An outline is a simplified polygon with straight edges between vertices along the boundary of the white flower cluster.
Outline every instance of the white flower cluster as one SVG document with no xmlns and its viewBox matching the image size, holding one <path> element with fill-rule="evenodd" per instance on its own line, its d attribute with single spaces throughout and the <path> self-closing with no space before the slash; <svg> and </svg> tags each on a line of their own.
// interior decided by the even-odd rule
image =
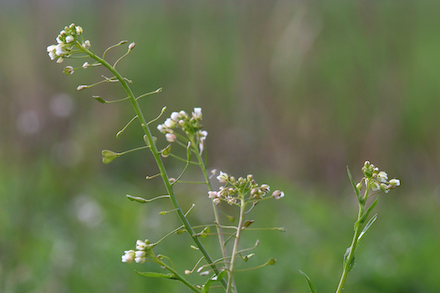
<svg viewBox="0 0 440 293">
<path fill-rule="evenodd" d="M 78 37 L 83 33 L 83 29 L 79 26 L 75 26 L 73 23 L 69 26 L 66 26 L 60 33 L 56 39 L 57 43 L 56 45 L 51 45 L 47 47 L 47 51 L 49 56 L 52 60 L 58 60 L 55 62 L 59 63 L 63 62 L 64 58 L 69 57 L 72 52 L 74 46 L 77 45 Z M 87 40 L 79 45 L 85 48 L 90 48 L 90 41 Z"/>
<path fill-rule="evenodd" d="M 137 240 L 136 245 L 136 251 L 134 250 L 130 250 L 124 251 L 124 255 L 122 257 L 122 262 L 128 263 L 132 263 L 134 261 L 137 263 L 142 263 L 146 261 L 146 255 L 147 257 L 146 251 L 149 247 L 149 241 L 147 240 L 143 241 L 139 240 Z"/>
<path fill-rule="evenodd" d="M 179 128 L 186 133 L 188 137 L 195 139 L 197 144 L 199 145 L 200 153 L 202 153 L 204 148 L 204 142 L 209 132 L 202 130 L 201 119 L 202 121 L 202 108 L 196 107 L 193 112 L 191 116 L 184 111 L 177 112 L 173 112 L 169 118 L 167 118 L 163 124 L 158 125 L 157 129 L 161 132 L 165 134 L 167 141 L 172 142 L 176 141 L 177 137 L 174 131 L 175 128 Z"/>
<path fill-rule="evenodd" d="M 208 196 L 215 204 L 219 204 L 222 201 L 224 201 L 231 205 L 236 204 L 238 198 L 243 199 L 245 195 L 250 194 L 248 199 L 255 200 L 259 200 L 263 198 L 270 190 L 270 186 L 266 184 L 258 185 L 253 178 L 253 175 L 249 174 L 246 178 L 241 177 L 236 180 L 233 176 L 230 176 L 226 173 L 220 171 L 220 175 L 216 177 L 220 183 L 225 185 L 220 187 L 218 191 L 209 191 Z M 277 190 L 272 193 L 272 195 L 275 199 L 279 199 L 285 196 L 283 191 Z"/>
<path fill-rule="evenodd" d="M 387 193 L 392 189 L 396 188 L 396 187 L 400 186 L 400 180 L 395 178 L 388 181 L 388 175 L 385 171 L 380 171 L 378 167 L 375 166 L 368 161 L 366 161 L 363 166 L 362 170 L 365 176 L 364 178 L 366 185 L 370 184 L 370 186 L 373 191 L 377 191 L 381 190 Z M 359 191 L 362 185 L 358 183 L 358 187 Z"/>
</svg>

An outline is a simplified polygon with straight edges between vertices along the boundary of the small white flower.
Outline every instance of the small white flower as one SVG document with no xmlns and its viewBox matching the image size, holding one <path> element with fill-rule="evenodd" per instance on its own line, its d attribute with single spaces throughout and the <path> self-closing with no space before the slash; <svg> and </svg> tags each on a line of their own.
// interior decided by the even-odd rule
<svg viewBox="0 0 440 293">
<path fill-rule="evenodd" d="M 70 35 L 65 38 L 66 43 L 70 43 L 74 41 L 74 37 Z"/>
<path fill-rule="evenodd" d="M 180 117 L 187 117 L 187 113 L 184 111 L 182 110 L 178 113 L 182 116 Z"/>
<path fill-rule="evenodd" d="M 127 250 L 129 251 L 124 251 L 125 254 L 121 257 L 122 262 L 130 263 L 134 260 L 135 256 L 135 251 L 133 250 Z"/>
<path fill-rule="evenodd" d="M 383 183 L 384 183 L 388 180 L 388 176 L 386 172 L 382 171 L 380 171 L 377 176 L 378 180 Z"/>
<path fill-rule="evenodd" d="M 192 116 L 195 118 L 193 119 L 200 120 L 202 119 L 202 109 L 200 107 L 196 107 L 195 109 L 194 107 L 194 113 L 193 111 Z"/>
<path fill-rule="evenodd" d="M 146 242 L 139 240 L 137 240 L 136 243 L 136 249 L 139 250 L 145 250 L 145 249 L 147 246 Z"/>
<path fill-rule="evenodd" d="M 208 193 L 208 197 L 211 199 L 215 199 L 216 198 L 219 196 L 217 191 L 209 191 Z"/>
<path fill-rule="evenodd" d="M 165 126 L 169 128 L 174 128 L 176 124 L 177 123 L 170 118 L 167 118 L 165 122 L 164 123 Z"/>
<path fill-rule="evenodd" d="M 177 122 L 179 121 L 181 117 L 180 113 L 176 112 L 172 112 L 170 118 L 175 121 Z"/>
<path fill-rule="evenodd" d="M 68 52 L 64 51 L 64 44 L 59 44 L 55 46 L 55 53 L 57 56 L 61 56 L 67 53 Z"/>
<path fill-rule="evenodd" d="M 134 259 L 136 263 L 144 263 L 146 260 L 146 258 L 144 257 L 137 257 Z"/>
<path fill-rule="evenodd" d="M 167 141 L 170 142 L 174 142 L 176 139 L 176 135 L 173 133 L 166 133 L 165 136 Z"/>
<path fill-rule="evenodd" d="M 221 199 L 217 197 L 218 198 L 214 198 L 213 200 L 214 204 L 218 205 L 221 201 Z"/>
<path fill-rule="evenodd" d="M 47 48 L 47 52 L 52 52 L 56 49 L 56 45 L 49 45 Z"/>
<path fill-rule="evenodd" d="M 89 40 L 86 40 L 82 46 L 83 48 L 87 49 L 91 47 L 91 44 Z"/>
<path fill-rule="evenodd" d="M 371 183 L 371 187 L 373 191 L 377 191 L 380 190 L 380 186 L 378 182 L 374 181 L 372 182 Z"/>
<path fill-rule="evenodd" d="M 159 124 L 157 127 L 158 130 L 162 133 L 166 132 L 166 128 L 163 124 Z"/>
<path fill-rule="evenodd" d="M 85 62 L 82 66 L 83 69 L 85 69 L 89 67 L 91 65 L 87 62 Z"/>
</svg>

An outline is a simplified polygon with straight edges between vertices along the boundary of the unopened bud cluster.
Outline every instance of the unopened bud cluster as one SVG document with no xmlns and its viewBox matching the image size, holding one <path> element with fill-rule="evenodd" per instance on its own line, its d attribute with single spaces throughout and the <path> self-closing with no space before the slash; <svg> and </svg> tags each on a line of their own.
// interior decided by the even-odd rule
<svg viewBox="0 0 440 293">
<path fill-rule="evenodd" d="M 266 194 L 270 192 L 270 186 L 266 184 L 258 185 L 253 178 L 253 175 L 249 174 L 246 178 L 241 177 L 237 179 L 234 177 L 220 171 L 220 175 L 217 177 L 218 181 L 224 185 L 220 187 L 218 191 L 209 191 L 208 194 L 209 198 L 212 199 L 215 204 L 218 204 L 222 201 L 224 201 L 231 205 L 236 204 L 238 200 L 250 200 L 257 201 L 262 199 Z M 279 199 L 284 197 L 284 192 L 277 190 L 272 193 L 272 195 L 275 199 Z M 244 197 L 249 196 L 246 198 Z"/>
<path fill-rule="evenodd" d="M 195 139 L 195 142 L 199 145 L 200 153 L 204 150 L 204 142 L 209 132 L 202 130 L 203 126 L 201 125 L 202 115 L 202 108 L 196 107 L 192 113 L 192 115 L 187 114 L 185 111 L 173 112 L 169 118 L 167 118 L 163 124 L 158 125 L 157 129 L 161 132 L 165 134 L 167 141 L 174 142 L 177 138 L 176 134 L 174 133 L 174 129 L 177 128 L 181 129 L 191 139 Z"/>
<path fill-rule="evenodd" d="M 378 167 L 375 166 L 368 161 L 366 161 L 362 169 L 365 177 L 363 179 L 368 188 L 370 188 L 374 191 L 378 191 L 380 190 L 388 193 L 390 190 L 400 186 L 400 180 L 395 178 L 388 181 L 388 175 L 385 171 L 380 171 Z M 362 182 L 359 182 L 356 186 L 359 191 L 362 187 Z"/>
<path fill-rule="evenodd" d="M 122 262 L 128 263 L 132 263 L 134 261 L 137 263 L 142 263 L 146 261 L 147 253 L 151 247 L 150 243 L 149 245 L 149 240 L 141 241 L 143 240 L 137 240 L 136 245 L 136 250 L 130 250 L 124 251 L 124 255 L 122 255 Z"/>
<path fill-rule="evenodd" d="M 51 45 L 47 47 L 47 51 L 49 56 L 52 60 L 56 60 L 57 63 L 61 63 L 64 59 L 69 57 L 74 51 L 74 46 L 81 46 L 84 48 L 90 48 L 90 41 L 87 40 L 83 42 L 82 39 L 80 42 L 79 38 L 82 34 L 83 30 L 80 26 L 76 26 L 73 22 L 70 26 L 66 26 L 60 33 L 56 39 L 57 43 L 56 45 Z"/>
</svg>

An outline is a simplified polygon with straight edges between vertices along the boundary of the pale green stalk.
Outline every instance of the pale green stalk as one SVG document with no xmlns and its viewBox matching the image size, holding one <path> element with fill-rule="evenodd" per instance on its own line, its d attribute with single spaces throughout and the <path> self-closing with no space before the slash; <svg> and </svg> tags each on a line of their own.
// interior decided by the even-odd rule
<svg viewBox="0 0 440 293">
<path fill-rule="evenodd" d="M 228 266 L 228 262 L 227 261 L 228 257 L 227 253 L 220 220 L 219 213 L 218 209 L 215 203 L 211 201 L 213 209 L 216 226 L 217 233 L 223 259 L 225 259 L 225 263 L 227 267 Z M 202 159 L 200 154 L 194 141 L 194 139 L 191 139 L 191 143 L 196 156 L 203 174 L 209 191 L 213 191 L 212 185 L 209 178 L 205 164 L 204 160 Z M 228 279 L 232 279 L 232 275 L 230 271 L 228 271 Z"/>
<path fill-rule="evenodd" d="M 231 259 L 229 267 L 229 272 L 230 276 L 228 280 L 227 288 L 226 289 L 226 293 L 233 292 L 234 288 L 233 283 L 233 277 L 236 259 L 238 252 L 238 247 L 242 231 L 244 214 L 246 206 L 246 203 L 244 198 L 240 198 L 241 204 L 240 203 L 239 222 L 237 227 L 237 231 L 235 239 L 231 256 Z"/>
</svg>

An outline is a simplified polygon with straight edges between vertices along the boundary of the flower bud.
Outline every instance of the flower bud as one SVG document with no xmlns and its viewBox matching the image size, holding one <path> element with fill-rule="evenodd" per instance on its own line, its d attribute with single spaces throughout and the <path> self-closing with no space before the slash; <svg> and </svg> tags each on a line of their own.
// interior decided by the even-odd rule
<svg viewBox="0 0 440 293">
<path fill-rule="evenodd" d="M 392 178 L 389 182 L 390 185 L 395 186 L 395 187 L 400 186 L 400 180 L 395 178 L 393 180 Z"/>
<path fill-rule="evenodd" d="M 196 107 L 195 109 L 194 107 L 194 112 L 192 114 L 193 118 L 197 120 L 201 120 L 202 118 L 202 109 L 200 107 Z"/>
<path fill-rule="evenodd" d="M 64 69 L 64 73 L 67 75 L 75 73 L 74 72 L 74 68 L 71 66 L 66 66 Z"/>
<path fill-rule="evenodd" d="M 377 178 L 380 182 L 384 183 L 388 180 L 388 176 L 386 172 L 382 171 L 381 171 L 377 174 Z"/>
<path fill-rule="evenodd" d="M 217 198 L 218 196 L 218 192 L 216 191 L 209 191 L 208 193 L 208 197 L 211 199 Z"/>
<path fill-rule="evenodd" d="M 260 188 L 261 191 L 265 193 L 269 192 L 270 190 L 270 186 L 266 184 L 262 184 Z"/>
<path fill-rule="evenodd" d="M 176 139 L 176 135 L 173 133 L 166 133 L 165 136 L 166 136 L 166 140 L 169 142 L 174 142 Z"/>
<path fill-rule="evenodd" d="M 131 43 L 130 43 L 128 48 L 130 51 L 135 47 L 135 43 L 133 42 Z"/>
<path fill-rule="evenodd" d="M 74 41 L 74 37 L 70 35 L 65 38 L 66 43 L 70 43 Z"/>
<path fill-rule="evenodd" d="M 133 250 L 127 250 L 129 251 L 124 251 L 125 254 L 122 257 L 122 262 L 130 263 L 133 262 L 133 261 L 135 257 L 135 251 Z"/>
<path fill-rule="evenodd" d="M 78 35 L 82 34 L 83 32 L 83 31 L 82 27 L 78 26 L 75 27 L 75 28 Z"/>
<path fill-rule="evenodd" d="M 167 118 L 165 122 L 164 123 L 165 126 L 169 128 L 174 128 L 176 125 L 175 120 L 174 122 L 171 118 Z"/>
<path fill-rule="evenodd" d="M 220 174 L 221 175 L 217 176 L 217 180 L 218 179 L 221 184 L 222 182 L 222 184 L 227 182 L 228 180 L 228 174 L 221 171 L 220 170 Z"/>
<path fill-rule="evenodd" d="M 275 190 L 272 195 L 276 200 L 277 198 L 277 200 L 282 198 L 283 196 L 284 198 L 284 192 L 283 192 L 279 190 Z"/>
<path fill-rule="evenodd" d="M 177 122 L 179 121 L 181 116 L 180 115 L 178 112 L 172 112 L 170 116 L 171 119 Z"/>
</svg>

